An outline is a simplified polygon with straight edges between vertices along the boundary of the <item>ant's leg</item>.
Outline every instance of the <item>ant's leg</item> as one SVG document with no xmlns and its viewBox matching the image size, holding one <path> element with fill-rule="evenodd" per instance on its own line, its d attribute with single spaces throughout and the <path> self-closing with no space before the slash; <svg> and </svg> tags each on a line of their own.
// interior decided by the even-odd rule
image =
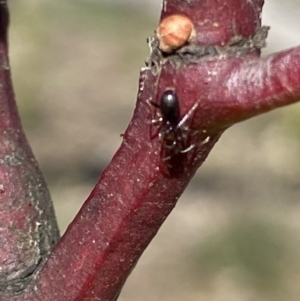
<svg viewBox="0 0 300 301">
<path fill-rule="evenodd" d="M 186 122 L 191 118 L 197 108 L 199 104 L 197 101 L 183 117 L 177 125 L 176 129 L 177 131 L 177 136 L 178 146 L 180 150 L 180 153 L 186 153 L 190 151 L 195 148 L 196 144 L 190 144 L 190 139 L 192 135 L 193 137 L 196 133 L 191 132 L 191 130 L 187 125 L 186 127 Z"/>
<path fill-rule="evenodd" d="M 191 144 L 191 138 L 197 135 L 198 133 L 198 131 L 197 130 L 193 130 L 187 127 L 182 129 L 182 139 L 184 139 L 185 143 L 184 148 L 183 146 L 180 152 L 182 153 L 186 153 L 190 151 L 195 148 L 198 144 L 195 143 Z"/>
<path fill-rule="evenodd" d="M 179 122 L 176 127 L 177 128 L 181 128 L 194 113 L 197 108 L 199 104 L 199 102 L 198 102 L 194 104 L 190 109 L 183 117 Z"/>
<path fill-rule="evenodd" d="M 160 117 L 157 119 L 153 119 L 147 123 L 150 123 L 148 124 L 156 125 L 160 123 L 162 123 L 163 119 L 164 118 Z"/>
<path fill-rule="evenodd" d="M 196 144 L 191 144 L 190 146 L 180 151 L 180 153 L 186 153 L 190 151 L 195 148 Z"/>
</svg>

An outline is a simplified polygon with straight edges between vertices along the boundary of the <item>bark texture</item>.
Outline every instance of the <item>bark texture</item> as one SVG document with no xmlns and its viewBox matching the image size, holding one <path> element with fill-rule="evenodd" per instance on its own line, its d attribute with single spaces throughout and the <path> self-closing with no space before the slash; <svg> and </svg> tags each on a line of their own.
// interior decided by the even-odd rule
<svg viewBox="0 0 300 301">
<path fill-rule="evenodd" d="M 136 107 L 133 117 L 124 135 L 122 144 L 81 209 L 40 270 L 35 266 L 41 266 L 44 257 L 39 254 L 47 254 L 57 239 L 58 234 L 49 195 L 22 131 L 15 106 L 8 67 L 6 38 L 7 10 L 5 2 L 1 3 L 1 42 L 0 99 L 1 103 L 0 138 L 1 221 L 2 241 L 7 247 L 2 249 L 3 267 L 12 267 L 6 273 L 2 283 L 9 283 L 13 270 L 26 276 L 31 273 L 30 280 L 10 292 L 19 293 L 14 300 L 72 301 L 95 300 L 115 301 L 125 281 L 146 248 L 176 204 L 179 197 L 222 133 L 231 125 L 281 106 L 296 102 L 300 96 L 300 48 L 295 48 L 260 60 L 260 50 L 265 44 L 268 28 L 262 27 L 260 18 L 263 0 L 164 0 L 161 19 L 174 14 L 183 14 L 191 19 L 194 24 L 196 35 L 192 42 L 169 54 L 163 53 L 158 47 L 159 42 L 156 33 L 148 39 L 151 53 L 146 67 L 141 70 Z M 190 146 L 186 152 L 175 152 L 165 149 L 164 139 L 167 128 L 165 121 L 158 121 L 159 126 L 152 123 L 160 117 L 161 111 L 153 103 L 158 105 L 163 94 L 168 89 L 175 91 L 179 99 L 180 117 L 178 121 L 186 119 L 180 133 L 185 145 Z M 2 301 L 12 300 L 11 294 L 3 294 Z M 164 153 L 171 153 L 169 160 L 164 160 Z M 174 139 L 176 135 L 167 137 L 168 141 Z M 162 135 L 153 135 L 153 129 Z"/>
</svg>

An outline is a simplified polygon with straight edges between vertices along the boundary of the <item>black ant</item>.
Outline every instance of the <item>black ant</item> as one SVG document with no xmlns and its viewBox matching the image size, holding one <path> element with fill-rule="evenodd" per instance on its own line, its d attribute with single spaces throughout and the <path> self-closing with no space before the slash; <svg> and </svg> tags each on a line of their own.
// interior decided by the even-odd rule
<svg viewBox="0 0 300 301">
<path fill-rule="evenodd" d="M 187 120 L 192 116 L 198 106 L 198 103 L 194 104 L 188 112 L 181 118 L 180 117 L 179 99 L 175 91 L 168 89 L 162 95 L 159 103 L 149 102 L 160 111 L 156 114 L 160 117 L 151 121 L 152 125 L 158 125 L 158 129 L 154 135 L 151 131 L 151 140 L 158 136 L 161 142 L 161 157 L 162 161 L 170 161 L 170 166 L 178 165 L 181 155 L 188 152 L 196 146 L 190 143 L 191 130 L 186 125 Z"/>
</svg>

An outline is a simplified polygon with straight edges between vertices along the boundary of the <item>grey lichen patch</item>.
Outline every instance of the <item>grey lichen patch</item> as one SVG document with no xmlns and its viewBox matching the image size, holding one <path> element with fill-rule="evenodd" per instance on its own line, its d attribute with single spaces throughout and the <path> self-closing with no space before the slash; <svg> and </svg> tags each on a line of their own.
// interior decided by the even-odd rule
<svg viewBox="0 0 300 301">
<path fill-rule="evenodd" d="M 184 46 L 169 54 L 162 52 L 159 48 L 159 42 L 156 34 L 147 40 L 150 48 L 150 56 L 146 63 L 147 67 L 151 68 L 153 75 L 159 74 L 161 68 L 166 62 L 170 62 L 175 68 L 180 68 L 189 64 L 201 62 L 204 58 L 234 56 L 232 55 L 239 56 L 265 47 L 267 35 L 270 27 L 264 26 L 258 27 L 253 36 L 247 38 L 237 34 L 224 46 L 206 45 L 196 45 L 192 43 Z"/>
<path fill-rule="evenodd" d="M 269 26 L 263 26 L 257 30 L 252 38 L 252 42 L 255 48 L 260 49 L 266 47 L 266 39 L 268 35 L 268 32 L 270 28 Z"/>
<path fill-rule="evenodd" d="M 5 231 L 6 235 L 0 242 L 4 256 L 0 265 L 6 267 L 0 271 L 0 300 L 2 295 L 7 296 L 14 296 L 20 294 L 33 281 L 49 255 L 59 238 L 59 232 L 50 195 L 48 189 L 36 162 L 25 139 L 19 139 L 19 134 L 5 132 L 6 142 L 0 162 L 0 171 L 1 165 L 5 167 L 6 173 L 1 184 L 8 187 L 9 191 L 5 191 L 2 196 L 2 203 L 5 202 L 3 214 L 13 217 L 8 228 L 5 224 L 0 225 Z M 14 237 L 10 241 L 5 238 Z M 7 264 L 7 257 L 10 263 L 11 264 Z"/>
<path fill-rule="evenodd" d="M 0 292 L 6 295 L 15 295 L 21 292 L 25 288 L 27 287 L 32 279 L 32 276 L 41 263 L 42 259 L 39 255 L 39 250 L 33 247 L 32 240 L 32 233 L 25 233 L 19 229 L 11 228 L 11 233 L 19 244 L 12 249 L 13 252 L 18 249 L 21 249 L 22 253 L 19 258 L 27 258 L 27 260 L 20 261 L 17 265 L 13 262 L 8 262 L 4 269 L 1 270 L 0 285 Z"/>
<path fill-rule="evenodd" d="M 255 49 L 260 49 L 265 47 L 266 45 L 266 40 L 270 27 L 266 26 L 262 26 L 264 27 L 259 27 L 255 32 L 250 38 L 246 38 L 241 35 L 235 35 L 229 42 L 225 47 L 218 47 L 217 49 L 222 52 L 225 52 L 231 54 L 239 54 L 237 55 L 243 54 Z"/>
<path fill-rule="evenodd" d="M 25 154 L 23 148 L 19 147 L 18 147 L 8 155 L 5 155 L 3 159 L 1 159 L 0 163 L 3 162 L 3 164 L 7 165 L 8 166 L 14 167 L 15 166 L 21 165 L 24 160 L 25 156 Z"/>
</svg>

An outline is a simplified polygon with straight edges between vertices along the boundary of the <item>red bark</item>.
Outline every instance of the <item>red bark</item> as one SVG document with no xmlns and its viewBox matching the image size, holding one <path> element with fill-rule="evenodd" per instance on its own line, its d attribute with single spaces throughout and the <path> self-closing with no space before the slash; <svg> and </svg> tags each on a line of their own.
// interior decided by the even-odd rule
<svg viewBox="0 0 300 301">
<path fill-rule="evenodd" d="M 17 110 L 11 81 L 9 64 L 7 52 L 7 37 L 8 13 L 5 1 L 1 1 L 0 6 L 0 230 L 1 234 L 0 241 L 0 299 L 4 301 L 4 296 L 13 296 L 25 289 L 32 280 L 34 271 L 38 271 L 48 256 L 52 248 L 56 243 L 59 237 L 58 229 L 54 214 L 51 199 L 44 180 L 23 132 Z"/>
<path fill-rule="evenodd" d="M 281 106 L 296 102 L 300 95 L 300 47 L 262 59 L 258 58 L 268 29 L 260 26 L 260 17 L 263 0 L 196 0 L 190 1 L 164 0 L 162 18 L 177 13 L 186 15 L 193 21 L 196 31 L 196 37 L 192 43 L 169 55 L 165 55 L 157 48 L 158 42 L 155 36 L 150 39 L 152 51 L 148 66 L 141 71 L 137 103 L 133 117 L 123 137 L 123 143 L 78 214 L 41 269 L 33 274 L 34 278 L 24 291 L 17 296 L 15 300 L 61 300 L 115 300 L 126 279 L 145 249 L 175 205 L 179 197 L 222 133 L 233 124 Z M 36 188 L 41 182 L 41 178 L 21 130 L 13 99 L 8 70 L 1 68 L 1 82 L 6 88 L 0 91 L 1 100 L 8 99 L 1 107 L 1 133 L 11 129 L 13 137 L 24 154 L 22 163 L 17 166 L 18 170 L 6 180 L 1 203 L 5 206 L 11 202 L 6 191 L 17 193 L 13 200 L 22 201 L 27 187 L 32 187 L 31 180 Z M 189 135 L 184 137 L 187 143 L 196 146 L 188 152 L 174 155 L 170 160 L 164 161 L 161 155 L 162 144 L 158 136 L 153 137 L 151 120 L 155 118 L 157 111 L 149 103 L 158 101 L 165 90 L 172 88 L 178 96 L 182 118 L 196 103 L 197 108 L 187 121 Z M 15 217 L 11 208 L 5 224 L 33 228 L 37 223 L 36 212 L 25 211 L 33 226 L 25 225 L 21 217 Z M 8 139 L 1 134 L 1 157 L 13 148 L 6 146 Z M 41 211 L 50 206 L 46 196 L 40 193 L 38 201 L 43 202 Z M 2 37 L 1 59 L 6 63 L 6 44 Z M 1 178 L 7 173 L 6 167 L 1 165 Z M 13 249 L 12 254 L 18 262 L 17 254 Z M 17 183 L 17 187 L 11 187 L 11 183 Z M 17 208 L 25 208 L 22 202 Z M 11 300 L 4 296 L 0 300 Z M 30 170 L 32 177 L 26 176 Z M 20 173 L 23 179 L 18 182 Z M 46 220 L 51 214 L 42 217 Z M 2 21 L 2 33 L 5 25 Z"/>
</svg>

